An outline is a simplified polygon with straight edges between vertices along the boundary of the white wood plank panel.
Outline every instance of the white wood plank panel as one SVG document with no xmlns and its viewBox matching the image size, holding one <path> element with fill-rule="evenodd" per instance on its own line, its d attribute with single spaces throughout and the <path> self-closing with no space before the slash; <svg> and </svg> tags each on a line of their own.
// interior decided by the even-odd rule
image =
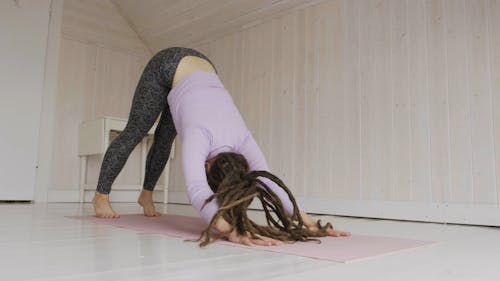
<svg viewBox="0 0 500 281">
<path fill-rule="evenodd" d="M 369 21 L 369 10 L 365 1 L 359 3 L 358 7 L 359 23 L 359 65 L 360 109 L 360 182 L 360 194 L 359 199 L 363 200 L 369 198 L 367 191 L 372 181 L 372 176 L 370 167 L 368 166 L 370 157 L 370 151 L 368 148 L 368 140 L 369 140 L 367 123 L 370 118 L 368 116 L 368 98 L 370 87 L 371 77 L 373 70 L 373 66 L 370 59 L 373 55 L 370 47 L 369 46 L 371 30 L 369 29 L 370 25 L 366 22 Z"/>
<path fill-rule="evenodd" d="M 64 189 L 77 187 L 79 178 L 79 161 L 75 156 L 76 154 L 78 141 L 78 126 L 81 121 L 92 118 L 92 95 L 94 88 L 95 79 L 94 75 L 95 71 L 97 47 L 62 38 L 61 43 L 60 63 L 58 87 L 56 98 L 54 122 L 55 132 L 51 174 L 50 180 L 51 188 Z"/>
<path fill-rule="evenodd" d="M 117 50 L 124 51 L 128 51 L 134 53 L 138 55 L 143 55 L 149 53 L 145 46 L 140 43 L 130 41 L 135 41 L 130 38 L 120 37 L 92 31 L 92 29 L 103 30 L 98 26 L 90 26 L 80 25 L 80 22 L 77 22 L 74 27 L 69 27 L 69 23 L 63 26 L 63 31 L 62 36 L 65 38 L 70 39 L 84 43 L 91 44 L 102 45 L 110 47 Z M 107 29 L 106 32 L 112 32 L 114 31 Z M 67 22 L 72 20 L 68 20 Z"/>
<path fill-rule="evenodd" d="M 258 66 L 262 58 L 260 55 L 260 38 L 262 31 L 262 26 L 260 26 L 248 31 L 248 39 L 245 46 L 247 51 L 246 59 L 250 62 L 244 67 L 247 67 L 246 79 L 246 83 L 244 87 L 245 103 L 245 107 L 246 117 L 245 121 L 247 124 L 257 142 L 260 143 L 260 138 L 259 117 L 262 113 L 262 102 L 260 88 L 260 70 Z"/>
<path fill-rule="evenodd" d="M 232 74 L 233 72 L 232 81 L 232 85 L 231 94 L 232 94 L 236 104 L 241 112 L 242 106 L 242 90 L 240 86 L 242 85 L 241 79 L 242 79 L 243 56 L 243 32 L 238 32 L 232 35 L 231 34 L 232 40 L 231 50 L 232 56 Z"/>
<path fill-rule="evenodd" d="M 165 15 L 164 13 L 172 13 L 176 6 L 183 3 L 189 3 L 197 0 L 170 0 L 169 3 L 168 9 L 162 9 L 161 4 L 166 1 L 158 0 L 143 1 L 129 0 L 118 0 L 120 1 L 111 0 L 120 11 L 125 14 L 124 10 L 127 11 L 133 10 L 136 17 L 144 20 L 140 23 L 134 23 L 134 30 L 139 31 L 139 28 L 143 26 L 144 22 L 148 20 L 151 21 L 157 20 Z"/>
<path fill-rule="evenodd" d="M 295 57 L 294 58 L 295 46 L 294 36 L 295 32 L 295 13 L 290 13 L 282 18 L 281 33 L 282 38 L 281 63 L 281 91 L 278 93 L 281 95 L 280 116 L 280 121 L 279 126 L 280 130 L 279 143 L 280 141 L 281 176 L 282 180 L 286 182 L 289 187 L 293 189 L 294 184 L 292 176 L 294 168 L 293 154 L 295 153 L 294 148 L 295 141 L 294 136 L 295 127 L 293 114 L 294 116 L 294 69 L 293 69 Z"/>
<path fill-rule="evenodd" d="M 494 137 L 495 159 L 496 188 L 497 190 L 497 202 L 500 202 L 500 135 L 500 1 L 496 0 L 491 0 L 488 2 L 489 20 L 489 31 L 490 41 L 491 57 L 490 61 L 491 65 L 491 83 L 493 103 L 492 104 L 493 111 Z"/>
<path fill-rule="evenodd" d="M 241 17 L 253 11 L 268 10 L 271 2 L 266 0 L 251 1 L 245 0 L 232 0 L 230 1 L 212 1 L 204 3 L 200 2 L 199 6 L 187 13 L 187 16 L 179 17 L 175 17 L 176 21 L 172 20 L 172 26 L 164 25 L 168 28 L 161 29 L 155 28 L 155 33 L 151 38 L 155 40 L 155 44 L 159 43 L 166 44 L 172 44 L 172 42 L 178 42 L 177 44 L 185 45 L 205 37 L 208 34 L 219 37 L 222 30 L 222 33 L 229 28 L 233 27 L 235 22 Z M 277 2 L 280 4 L 283 2 Z"/>
<path fill-rule="evenodd" d="M 344 28 L 344 4 L 342 0 L 329 1 L 328 5 L 324 6 L 324 11 L 329 11 L 329 15 L 325 19 L 327 34 L 325 42 L 326 51 L 329 55 L 327 60 L 323 60 L 325 67 L 326 73 L 325 77 L 326 81 L 325 86 L 327 87 L 323 93 L 327 94 L 327 99 L 322 99 L 326 105 L 326 112 L 322 113 L 328 115 L 326 127 L 319 130 L 330 130 L 330 138 L 326 142 L 326 147 L 322 148 L 330 159 L 330 169 L 328 172 L 330 179 L 326 194 L 331 198 L 338 198 L 345 186 L 345 178 L 346 170 L 344 150 L 346 150 L 345 135 L 346 113 L 344 110 L 344 100 L 347 99 L 344 92 L 344 45 L 342 41 Z"/>
<path fill-rule="evenodd" d="M 211 1 L 207 0 L 161 1 L 110 0 L 116 5 L 117 9 L 127 20 L 130 24 L 141 36 L 152 50 L 156 51 L 173 45 L 182 46 L 192 45 L 202 40 L 212 39 L 225 36 L 232 32 L 248 28 L 285 15 L 294 9 L 300 9 L 320 3 L 325 0 L 281 0 L 277 1 L 261 0 L 223 0 Z"/>
<path fill-rule="evenodd" d="M 344 154 L 345 168 L 345 183 L 338 195 L 340 199 L 356 199 L 360 198 L 360 116 L 360 52 L 359 23 L 360 19 L 359 12 L 359 6 L 361 2 L 358 0 L 352 1 L 348 0 L 344 0 L 343 5 L 343 46 L 344 58 L 342 71 L 344 72 L 344 114 L 345 122 L 344 126 L 345 146 Z"/>
<path fill-rule="evenodd" d="M 272 25 L 269 23 L 265 23 L 258 26 L 259 31 L 256 38 L 254 38 L 258 44 L 257 52 L 258 58 L 256 61 L 256 66 L 258 89 L 260 101 L 260 106 L 256 108 L 258 116 L 259 143 L 258 143 L 266 158 L 266 161 L 271 152 L 270 142 L 271 130 L 271 120 L 272 112 L 271 99 L 273 94 L 271 82 L 272 52 Z"/>
<path fill-rule="evenodd" d="M 233 52 L 231 51 L 233 47 L 233 39 L 234 35 L 228 35 L 221 39 L 223 42 L 221 48 L 224 53 L 224 68 L 219 69 L 216 64 L 217 69 L 220 73 L 224 72 L 224 78 L 223 82 L 225 87 L 231 95 L 234 102 L 233 83 L 233 77 L 235 74 L 233 68 Z"/>
<path fill-rule="evenodd" d="M 231 1 L 225 0 L 212 0 L 210 1 L 197 2 L 195 7 L 194 5 L 192 9 L 189 9 L 179 15 L 162 17 L 161 21 L 157 22 L 155 28 L 141 31 L 141 33 L 148 42 L 152 42 L 153 39 L 155 43 L 151 45 L 157 46 L 159 41 L 169 39 L 161 36 L 165 34 L 171 30 L 177 30 L 177 34 L 171 32 L 170 35 L 182 36 L 186 36 L 188 34 L 179 33 L 178 28 L 196 20 L 214 13 L 224 5 Z"/>
<path fill-rule="evenodd" d="M 390 31 L 389 27 L 390 21 L 390 17 L 388 13 L 388 1 L 384 0 L 380 1 L 371 1 L 370 6 L 373 18 L 370 18 L 370 24 L 372 28 L 372 46 L 375 55 L 373 59 L 374 68 L 372 89 L 370 89 L 370 108 L 373 115 L 370 124 L 369 122 L 371 136 L 369 148 L 372 152 L 372 159 L 370 159 L 374 181 L 372 186 L 369 190 L 372 199 L 381 199 L 392 200 L 393 196 L 392 177 L 392 118 L 391 93 L 388 81 L 390 81 Z"/>
<path fill-rule="evenodd" d="M 64 14 L 81 19 L 87 18 L 91 21 L 108 25 L 107 27 L 115 29 L 117 32 L 121 32 L 130 35 L 135 35 L 127 24 L 122 24 L 126 22 L 117 11 L 116 6 L 107 0 L 88 0 L 84 1 L 78 0 L 64 0 Z"/>
<path fill-rule="evenodd" d="M 469 105 L 467 94 L 466 44 L 465 31 L 465 4 L 463 0 L 446 0 L 444 4 L 446 16 L 446 45 L 448 84 L 449 101 L 450 141 L 451 195 L 450 202 L 473 202 L 472 160 L 470 116 Z"/>
<path fill-rule="evenodd" d="M 246 124 L 251 131 L 253 131 L 253 125 L 252 120 L 250 120 L 248 111 L 249 105 L 249 97 L 250 99 L 249 92 L 249 76 L 251 72 L 252 63 L 252 58 L 250 57 L 252 52 L 252 47 L 250 44 L 251 39 L 250 38 L 250 32 L 246 31 L 248 32 L 243 32 L 242 37 L 242 43 L 244 47 L 242 55 L 243 57 L 242 61 L 241 82 L 241 108 L 240 110 Z"/>
<path fill-rule="evenodd" d="M 319 86 L 318 101 L 318 116 L 317 131 L 314 133 L 318 135 L 318 151 L 319 155 L 318 162 L 315 164 L 317 168 L 317 175 L 319 178 L 319 185 L 315 194 L 316 197 L 322 196 L 329 196 L 332 188 L 332 161 L 330 153 L 333 143 L 332 141 L 334 133 L 332 107 L 334 102 L 333 97 L 331 80 L 332 80 L 331 72 L 332 56 L 333 51 L 332 46 L 328 43 L 333 40 L 332 35 L 332 25 L 328 20 L 332 18 L 330 14 L 334 6 L 332 1 L 328 1 L 323 4 L 319 5 L 318 14 L 318 27 L 317 31 L 320 36 L 318 36 L 318 54 L 319 58 L 318 71 L 318 88 Z"/>
<path fill-rule="evenodd" d="M 62 31 L 63 37 L 71 39 L 114 48 L 133 52 L 141 55 L 149 53 L 148 49 L 131 28 L 123 17 L 119 13 L 116 7 L 109 0 L 99 1 L 86 1 L 66 0 L 64 5 Z"/>
<path fill-rule="evenodd" d="M 219 72 L 218 71 L 218 75 L 222 82 L 224 85 L 224 83 L 226 79 L 226 72 L 228 67 L 227 65 L 226 52 L 226 48 L 225 43 L 223 37 L 221 40 L 217 40 L 210 43 L 212 52 L 211 56 L 209 58 L 215 66 Z"/>
<path fill-rule="evenodd" d="M 365 1 L 360 6 L 360 44 L 363 48 L 360 50 L 361 56 L 360 62 L 361 66 L 361 84 L 362 89 L 361 112 L 361 141 L 362 153 L 361 157 L 362 175 L 361 199 L 369 199 L 373 197 L 372 189 L 375 183 L 374 172 L 375 147 L 374 146 L 373 126 L 371 123 L 374 119 L 372 100 L 375 68 L 375 54 L 373 46 L 373 29 L 372 22 L 374 17 L 372 6 L 370 1 Z"/>
<path fill-rule="evenodd" d="M 497 196 L 495 175 L 493 140 L 492 108 L 491 106 L 492 98 L 489 80 L 490 74 L 490 69 L 489 62 L 490 58 L 485 1 L 471 1 L 467 0 L 465 9 L 466 13 L 467 33 L 467 52 L 469 83 L 469 94 L 471 114 L 472 142 L 472 161 L 474 189 L 474 203 L 497 203 Z"/>
<path fill-rule="evenodd" d="M 212 55 L 212 48 L 211 43 L 213 42 L 204 42 L 194 47 L 194 49 L 195 49 L 201 52 L 206 56 L 210 58 Z"/>
<path fill-rule="evenodd" d="M 134 25 L 136 31 L 141 34 L 146 34 L 145 31 L 163 26 L 161 23 L 168 19 L 171 20 L 175 17 L 180 17 L 185 15 L 188 11 L 196 8 L 203 1 L 211 1 L 209 0 L 171 0 L 167 1 L 161 0 L 147 1 L 125 0 L 112 0 L 118 6 Z M 128 13 L 133 12 L 133 15 Z"/>
<path fill-rule="evenodd" d="M 443 8 L 444 2 L 441 0 L 426 1 L 426 11 L 427 15 L 426 20 L 427 31 L 428 67 L 429 112 L 431 161 L 431 182 L 433 197 L 433 202 L 449 202 L 451 197 L 450 174 L 450 148 L 449 125 L 449 110 L 447 80 L 445 29 L 445 19 Z"/>
<path fill-rule="evenodd" d="M 281 54 L 282 50 L 282 19 L 280 18 L 272 20 L 270 28 L 272 31 L 272 40 L 271 49 L 272 55 L 271 78 L 271 99 L 272 109 L 270 117 L 271 129 L 270 152 L 268 156 L 268 163 L 272 172 L 279 177 L 282 177 L 282 162 L 280 146 L 282 137 L 281 133 L 282 127 L 281 129 L 282 124 L 280 120 L 281 116 L 281 87 L 282 71 L 281 72 L 282 63 L 281 62 L 282 58 Z"/>
<path fill-rule="evenodd" d="M 368 1 L 367 5 L 362 5 L 362 13 L 367 16 L 363 18 L 362 37 L 366 37 L 366 47 L 360 52 L 367 52 L 362 61 L 362 68 L 366 67 L 366 72 L 363 82 L 364 109 L 363 114 L 363 136 L 362 143 L 364 156 L 362 160 L 363 170 L 367 184 L 363 186 L 363 195 L 370 199 L 391 199 L 392 193 L 391 135 L 392 117 L 390 92 L 387 88 L 389 76 L 389 39 L 388 18 L 384 8 L 388 4 L 384 1 Z"/>
<path fill-rule="evenodd" d="M 408 1 L 407 11 L 408 19 L 408 24 L 409 46 L 408 52 L 409 58 L 409 80 L 410 98 L 411 106 L 410 110 L 411 122 L 411 145 L 412 176 L 411 199 L 414 201 L 432 201 L 430 174 L 430 155 L 429 132 L 429 114 L 427 85 L 426 46 L 426 22 L 425 3 L 420 0 L 416 1 Z"/>
<path fill-rule="evenodd" d="M 409 71 L 408 56 L 408 42 L 407 9 L 407 1 L 392 0 L 390 3 L 391 31 L 391 90 L 393 97 L 392 103 L 394 120 L 393 134 L 394 170 L 393 175 L 394 179 L 393 190 L 395 200 L 410 200 L 411 196 L 411 173 L 410 148 L 411 144 L 410 137 L 410 109 L 408 71 Z"/>
<path fill-rule="evenodd" d="M 132 92 L 135 86 L 130 85 L 130 81 L 122 78 L 129 76 L 129 71 L 132 67 L 132 61 L 134 58 L 127 54 L 113 51 L 103 48 L 98 48 L 98 58 L 96 64 L 96 80 L 94 112 L 94 118 L 100 118 L 106 116 L 112 116 L 120 118 L 128 118 L 132 96 Z"/>
<path fill-rule="evenodd" d="M 137 39 L 137 34 L 133 32 L 123 19 L 117 12 L 115 9 L 100 9 L 100 7 L 96 7 L 86 4 L 88 5 L 77 5 L 77 6 L 65 9 L 64 14 L 64 19 L 66 27 L 71 26 L 71 28 L 79 28 L 80 26 L 90 31 L 97 33 L 110 33 L 114 36 L 127 38 L 137 43 L 141 43 L 140 41 L 136 41 L 133 39 Z"/>
<path fill-rule="evenodd" d="M 306 129 L 304 133 L 306 137 L 305 141 L 306 145 L 304 149 L 306 153 L 305 161 L 306 165 L 304 176 L 306 183 L 303 194 L 312 197 L 316 195 L 319 188 L 319 178 L 321 175 L 317 172 L 319 160 L 318 143 L 318 111 L 319 95 L 318 66 L 319 62 L 318 43 L 318 6 L 314 6 L 306 10 L 305 19 L 306 65 L 306 109 L 305 113 L 306 117 Z"/>
<path fill-rule="evenodd" d="M 295 127 L 294 134 L 293 160 L 294 164 L 294 170 L 291 177 L 294 184 L 291 188 L 295 191 L 296 196 L 304 196 L 303 192 L 308 182 L 304 175 L 306 166 L 305 162 L 306 156 L 305 148 L 306 115 L 305 117 L 307 95 L 305 85 L 306 66 L 305 17 L 305 10 L 302 9 L 295 12 L 296 20 L 294 39 L 295 48 L 293 56 L 294 83 L 294 102 L 293 115 Z"/>
</svg>

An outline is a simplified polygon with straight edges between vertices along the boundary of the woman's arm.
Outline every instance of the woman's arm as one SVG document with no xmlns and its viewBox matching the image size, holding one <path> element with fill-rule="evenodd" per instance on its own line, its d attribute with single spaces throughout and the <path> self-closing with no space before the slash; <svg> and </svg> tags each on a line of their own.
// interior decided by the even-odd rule
<svg viewBox="0 0 500 281">
<path fill-rule="evenodd" d="M 203 220 L 208 224 L 217 211 L 219 207 L 217 200 L 215 199 L 204 205 L 207 198 L 214 194 L 213 192 L 208 184 L 205 171 L 205 161 L 209 153 L 210 147 L 209 139 L 201 130 L 192 130 L 184 133 L 182 144 L 182 169 L 188 198 L 190 202 L 200 215 Z"/>
</svg>

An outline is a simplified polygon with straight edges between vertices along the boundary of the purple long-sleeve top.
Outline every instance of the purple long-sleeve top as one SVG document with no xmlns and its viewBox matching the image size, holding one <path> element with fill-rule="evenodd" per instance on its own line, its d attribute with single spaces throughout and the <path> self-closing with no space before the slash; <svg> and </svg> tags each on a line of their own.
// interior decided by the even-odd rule
<svg viewBox="0 0 500 281">
<path fill-rule="evenodd" d="M 214 199 L 202 208 L 206 199 L 213 194 L 208 184 L 205 172 L 205 161 L 212 158 L 222 152 L 234 152 L 242 154 L 248 162 L 250 170 L 262 170 L 269 171 L 268 165 L 263 154 L 243 120 L 229 93 L 225 88 L 216 73 L 201 71 L 194 71 L 182 78 L 171 90 L 168 94 L 168 102 L 173 118 L 174 123 L 182 144 L 182 168 L 188 197 L 190 202 L 206 223 L 210 222 L 219 207 L 218 202 Z M 266 178 L 260 179 L 278 195 L 288 216 L 293 216 L 293 205 L 284 190 Z"/>
</svg>

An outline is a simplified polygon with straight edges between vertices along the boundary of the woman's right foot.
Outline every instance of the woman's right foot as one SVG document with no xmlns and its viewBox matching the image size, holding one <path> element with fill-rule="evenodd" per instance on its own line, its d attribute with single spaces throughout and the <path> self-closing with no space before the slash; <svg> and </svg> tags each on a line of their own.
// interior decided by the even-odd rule
<svg viewBox="0 0 500 281">
<path fill-rule="evenodd" d="M 109 200 L 109 194 L 102 194 L 98 192 L 96 192 L 94 197 L 92 201 L 96 215 L 96 217 L 101 218 L 119 218 L 119 214 L 118 214 L 112 210 Z"/>
</svg>

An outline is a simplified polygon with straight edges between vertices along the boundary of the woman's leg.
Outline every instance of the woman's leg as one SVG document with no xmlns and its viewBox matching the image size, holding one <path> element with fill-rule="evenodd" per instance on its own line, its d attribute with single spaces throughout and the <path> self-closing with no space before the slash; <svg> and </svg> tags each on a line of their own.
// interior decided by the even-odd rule
<svg viewBox="0 0 500 281">
<path fill-rule="evenodd" d="M 164 110 L 154 135 L 154 141 L 148 153 L 146 164 L 146 169 L 144 183 L 144 188 L 137 202 L 144 208 L 144 214 L 147 216 L 158 216 L 161 214 L 155 211 L 152 198 L 152 193 L 159 178 L 169 158 L 172 144 L 177 134 L 168 105 Z"/>
<path fill-rule="evenodd" d="M 125 164 L 130 154 L 151 128 L 161 112 L 167 105 L 167 89 L 161 83 L 159 70 L 161 61 L 158 57 L 153 57 L 147 65 L 138 83 L 133 99 L 127 124 L 124 130 L 110 145 L 107 149 L 103 159 L 96 191 L 96 199 L 98 194 L 105 199 L 98 202 L 94 199 L 94 205 L 97 217 L 116 217 L 116 213 L 112 212 L 107 196 L 111 190 L 111 186 Z M 108 201 L 106 205 L 103 201 Z"/>
<path fill-rule="evenodd" d="M 144 189 L 152 191 L 154 188 L 169 158 L 172 144 L 177 134 L 169 108 L 167 107 L 163 112 L 159 124 L 155 131 L 153 144 L 148 153 L 146 165 L 146 170 L 144 184 Z"/>
</svg>

